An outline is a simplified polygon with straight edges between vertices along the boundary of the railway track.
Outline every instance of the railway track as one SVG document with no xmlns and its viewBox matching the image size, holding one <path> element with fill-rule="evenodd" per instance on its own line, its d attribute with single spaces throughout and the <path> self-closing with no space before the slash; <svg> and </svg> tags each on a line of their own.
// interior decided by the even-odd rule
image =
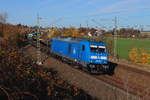
<svg viewBox="0 0 150 100">
<path fill-rule="evenodd" d="M 148 80 L 150 76 L 150 73 L 146 72 L 145 71 L 134 68 L 132 68 L 128 66 L 121 65 L 117 65 L 116 69 L 114 70 L 116 70 L 114 74 L 114 75 L 111 76 L 107 75 L 92 75 L 92 77 L 93 77 L 104 82 L 108 84 L 125 92 L 127 95 L 130 94 L 140 98 L 142 98 L 138 100 L 150 100 L 150 85 L 149 87 L 150 81 Z M 49 49 L 43 45 L 41 45 L 41 50 L 42 52 L 46 52 L 48 55 L 48 51 L 50 51 L 46 49 Z M 135 81 L 138 77 L 140 78 L 142 76 L 143 79 L 140 80 L 143 80 L 143 82 L 140 83 Z M 77 70 L 81 71 L 82 73 L 86 73 L 85 72 L 79 69 L 75 68 Z M 32 46 L 36 47 L 35 43 L 34 45 L 33 43 Z M 144 84 L 144 78 L 147 82 L 145 83 Z M 135 75 L 136 77 L 136 78 L 134 77 Z M 129 75 L 134 75 L 132 76 Z M 126 77 L 124 78 L 121 77 Z"/>
<path fill-rule="evenodd" d="M 148 88 L 143 86 L 142 86 L 134 84 L 135 83 L 129 83 L 125 84 L 127 83 L 122 81 L 122 80 L 117 78 L 117 77 L 104 76 L 100 77 L 102 76 L 94 76 L 94 77 L 103 81 L 111 85 L 124 91 L 125 92 L 139 97 L 144 98 L 149 95 L 150 95 L 150 93 L 145 92 L 145 90 Z M 147 100 L 149 99 L 145 99 L 143 100 Z M 126 85 L 128 86 L 125 86 Z"/>
<path fill-rule="evenodd" d="M 114 76 L 106 75 L 93 75 L 91 76 L 106 83 L 125 92 L 126 94 L 130 94 L 140 98 L 142 98 L 138 100 L 150 100 L 150 87 L 146 87 L 146 86 L 139 85 L 133 82 L 128 82 L 125 80 L 120 78 L 120 77 L 113 75 Z M 85 72 L 79 69 L 76 70 L 78 70 L 85 73 Z M 122 68 L 121 66 L 120 68 Z M 128 68 L 127 70 L 129 70 Z M 132 71 L 131 69 L 130 71 Z M 135 72 L 137 72 L 136 70 Z M 87 72 L 86 74 L 88 74 Z M 146 73 L 145 75 L 147 75 Z"/>
</svg>

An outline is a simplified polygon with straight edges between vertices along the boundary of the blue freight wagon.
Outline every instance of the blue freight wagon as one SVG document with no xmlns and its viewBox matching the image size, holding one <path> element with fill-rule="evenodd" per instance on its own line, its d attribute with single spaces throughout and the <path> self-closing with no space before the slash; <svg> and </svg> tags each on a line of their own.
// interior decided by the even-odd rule
<svg viewBox="0 0 150 100">
<path fill-rule="evenodd" d="M 79 65 L 82 65 L 82 68 L 86 69 L 90 72 L 92 73 L 96 73 L 107 72 L 105 71 L 109 70 L 108 59 L 108 55 L 106 47 L 106 43 L 100 42 L 89 41 L 89 40 L 77 38 L 65 37 L 59 37 L 55 38 L 52 38 L 51 41 L 51 53 L 58 56 L 58 57 L 62 57 L 61 58 L 69 61 Z"/>
</svg>

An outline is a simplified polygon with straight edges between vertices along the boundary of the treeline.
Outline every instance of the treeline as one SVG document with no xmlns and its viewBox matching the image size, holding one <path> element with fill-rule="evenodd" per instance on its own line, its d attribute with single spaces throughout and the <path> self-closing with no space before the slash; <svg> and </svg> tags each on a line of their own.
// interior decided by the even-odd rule
<svg viewBox="0 0 150 100">
<path fill-rule="evenodd" d="M 117 30 L 116 31 L 118 37 L 129 38 L 136 38 L 141 37 L 141 35 L 140 30 L 131 28 L 122 28 Z M 114 31 L 116 30 L 111 30 L 109 31 L 108 32 L 107 30 L 106 35 L 110 34 L 110 36 L 113 36 L 115 32 Z"/>
<path fill-rule="evenodd" d="M 78 28 L 73 27 L 65 28 L 66 27 L 62 28 L 53 27 L 49 29 L 45 32 L 50 34 L 47 36 L 49 37 L 60 36 L 64 36 L 79 37 L 84 37 L 89 35 L 90 34 L 92 36 L 98 36 L 98 34 L 101 35 L 106 31 L 102 30 L 101 31 L 94 28 L 88 28 L 84 27 Z"/>
<path fill-rule="evenodd" d="M 53 27 L 49 29 L 52 30 L 48 32 L 53 33 L 54 36 L 61 36 L 59 35 L 64 36 L 68 36 L 77 37 L 92 36 L 100 36 L 113 37 L 115 34 L 115 30 L 106 30 L 108 31 L 104 30 L 101 30 L 93 28 L 88 28 L 84 27 L 78 28 L 73 27 L 65 28 L 61 28 Z M 122 28 L 117 30 L 116 29 L 116 34 L 118 37 L 127 38 L 144 38 L 140 31 L 141 30 L 130 28 Z"/>
<path fill-rule="evenodd" d="M 14 38 L 17 38 L 18 35 L 26 34 L 31 31 L 30 28 L 30 27 L 23 25 L 20 24 L 16 25 L 8 24 L 0 23 L 0 37 L 2 37 L 6 40 Z"/>
<path fill-rule="evenodd" d="M 94 36 L 100 36 L 113 37 L 114 33 L 115 33 L 115 30 L 109 30 L 107 31 L 103 30 L 99 30 L 95 28 L 88 28 L 84 27 L 78 28 L 73 27 L 65 28 L 67 27 L 59 28 L 58 27 L 44 28 L 40 27 L 40 30 L 45 33 L 44 35 L 46 34 L 48 38 L 55 36 L 68 36 L 77 37 Z M 27 34 L 31 32 L 37 32 L 37 28 L 38 28 L 37 26 L 33 27 L 29 27 L 25 25 L 17 24 L 19 25 L 4 24 L 0 23 L 0 36 L 6 38 L 4 39 L 9 39 L 11 37 L 16 37 L 16 35 L 21 34 Z M 119 37 L 128 38 L 143 38 L 139 30 L 131 28 L 121 28 L 116 31 L 117 32 L 117 36 Z"/>
</svg>

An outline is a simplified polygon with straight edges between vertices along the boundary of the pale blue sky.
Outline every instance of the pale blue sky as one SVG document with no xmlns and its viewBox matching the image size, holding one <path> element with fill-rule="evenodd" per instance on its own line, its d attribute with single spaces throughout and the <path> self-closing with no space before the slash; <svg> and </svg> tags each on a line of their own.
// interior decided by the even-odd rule
<svg viewBox="0 0 150 100">
<path fill-rule="evenodd" d="M 43 18 L 45 18 L 41 21 L 41 25 L 46 26 L 54 25 L 59 26 L 74 26 L 79 27 L 80 23 L 83 27 L 87 25 L 88 22 L 89 26 L 95 27 L 99 25 L 99 24 L 102 25 L 98 27 L 102 27 L 106 25 L 109 26 L 113 25 L 113 19 L 116 15 L 118 19 L 118 25 L 121 26 L 129 26 L 131 27 L 137 25 L 144 25 L 145 28 L 148 28 L 150 24 L 150 1 L 148 0 L 0 0 L 0 13 L 4 12 L 8 13 L 8 22 L 14 24 L 18 24 L 18 23 L 30 25 L 36 25 L 36 20 L 37 12 Z M 97 23 L 93 22 L 97 20 Z"/>
</svg>

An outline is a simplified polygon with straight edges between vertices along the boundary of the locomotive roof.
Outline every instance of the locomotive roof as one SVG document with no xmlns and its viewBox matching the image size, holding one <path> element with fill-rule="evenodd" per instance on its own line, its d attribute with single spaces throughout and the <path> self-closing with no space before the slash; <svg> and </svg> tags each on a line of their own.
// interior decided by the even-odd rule
<svg viewBox="0 0 150 100">
<path fill-rule="evenodd" d="M 71 41 L 77 43 L 81 42 L 82 41 L 94 42 L 98 42 L 90 39 L 80 38 L 67 37 L 56 37 L 56 39 L 63 41 Z M 105 42 L 99 41 L 97 41 L 103 43 Z"/>
</svg>

